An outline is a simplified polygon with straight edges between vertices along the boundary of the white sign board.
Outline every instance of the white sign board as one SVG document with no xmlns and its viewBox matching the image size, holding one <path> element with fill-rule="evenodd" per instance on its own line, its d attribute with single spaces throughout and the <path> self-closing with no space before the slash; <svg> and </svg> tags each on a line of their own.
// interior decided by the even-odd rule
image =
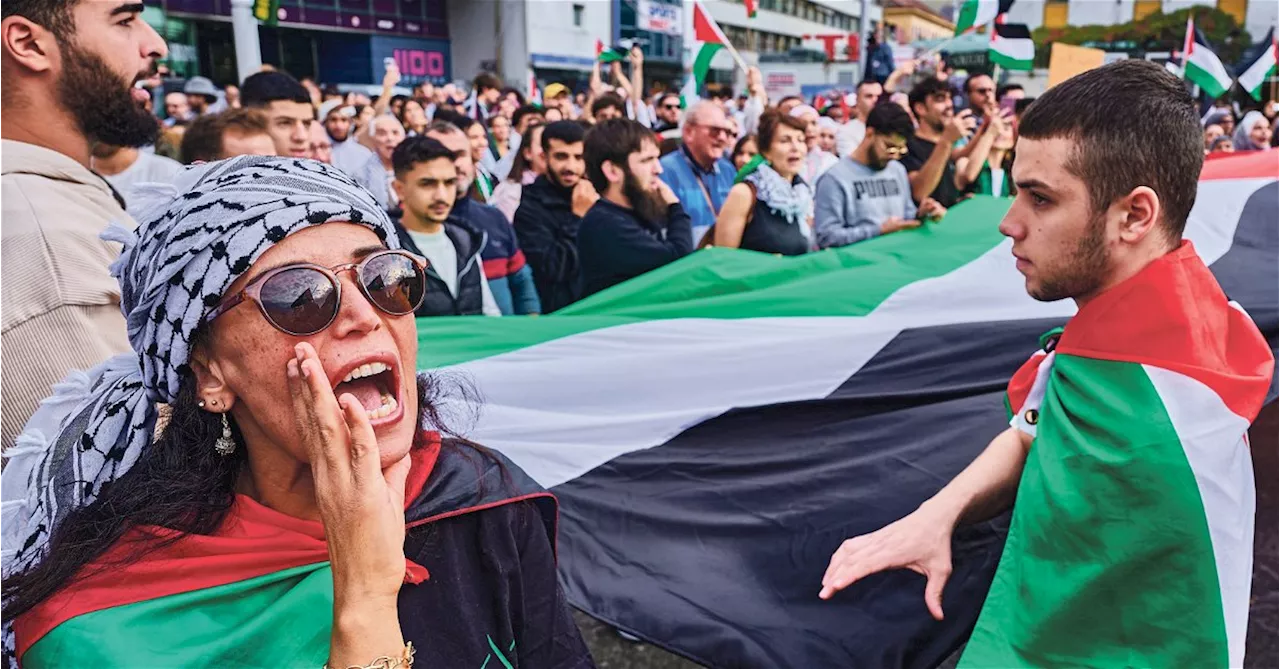
<svg viewBox="0 0 1280 669">
<path fill-rule="evenodd" d="M 774 71 L 776 72 L 764 72 L 765 88 L 767 93 L 771 99 L 775 99 L 789 95 L 796 95 L 800 94 L 800 85 L 794 71 L 782 72 Z"/>
<path fill-rule="evenodd" d="M 637 29 L 671 35 L 682 35 L 682 8 L 676 5 L 664 4 L 651 0 L 636 0 Z"/>
</svg>

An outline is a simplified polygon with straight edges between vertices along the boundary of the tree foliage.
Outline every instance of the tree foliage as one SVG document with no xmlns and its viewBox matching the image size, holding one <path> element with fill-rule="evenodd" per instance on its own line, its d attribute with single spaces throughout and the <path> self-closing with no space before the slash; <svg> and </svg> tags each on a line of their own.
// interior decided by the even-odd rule
<svg viewBox="0 0 1280 669">
<path fill-rule="evenodd" d="M 1060 43 L 1129 51 L 1131 55 L 1151 51 L 1181 51 L 1185 37 L 1188 15 L 1194 12 L 1195 23 L 1209 41 L 1215 52 L 1225 64 L 1235 63 L 1252 43 L 1251 37 L 1233 16 L 1216 8 L 1197 6 L 1166 14 L 1158 11 L 1140 20 L 1116 25 L 1067 26 L 1056 28 L 1040 27 L 1033 31 L 1033 38 L 1037 46 L 1037 66 L 1047 66 L 1052 43 Z M 1116 45 L 1120 48 L 1100 46 L 1108 44 Z"/>
</svg>

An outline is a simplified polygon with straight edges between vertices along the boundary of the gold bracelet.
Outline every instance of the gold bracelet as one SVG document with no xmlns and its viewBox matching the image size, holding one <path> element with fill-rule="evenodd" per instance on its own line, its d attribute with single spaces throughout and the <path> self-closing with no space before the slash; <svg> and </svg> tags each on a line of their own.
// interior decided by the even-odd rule
<svg viewBox="0 0 1280 669">
<path fill-rule="evenodd" d="M 406 642 L 406 645 L 401 655 L 395 658 L 387 656 L 378 657 L 370 663 L 366 665 L 352 665 L 345 669 L 398 669 L 402 668 L 407 669 L 413 666 L 415 651 L 411 642 Z M 328 663 L 324 663 L 323 669 L 333 669 Z"/>
</svg>

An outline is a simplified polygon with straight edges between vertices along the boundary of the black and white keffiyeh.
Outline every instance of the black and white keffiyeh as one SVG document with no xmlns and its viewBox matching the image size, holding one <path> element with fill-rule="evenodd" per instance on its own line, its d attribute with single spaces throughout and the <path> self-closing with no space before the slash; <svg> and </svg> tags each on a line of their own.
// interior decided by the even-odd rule
<svg viewBox="0 0 1280 669">
<path fill-rule="evenodd" d="M 803 179 L 797 178 L 790 182 L 785 179 L 766 161 L 761 161 L 755 169 L 743 177 L 743 181 L 749 182 L 755 187 L 757 199 L 765 204 L 771 211 L 793 224 L 807 228 L 806 221 L 812 210 L 812 189 Z"/>
<path fill-rule="evenodd" d="M 90 371 L 71 373 L 42 404 L 6 457 L 3 479 L 3 575 L 17 573 L 41 560 L 53 530 L 69 513 L 94 501 L 106 484 L 122 476 L 151 444 L 158 413 L 156 404 L 174 402 L 190 353 L 190 337 L 228 289 L 269 248 L 291 234 L 312 225 L 341 221 L 367 225 L 391 248 L 399 248 L 392 224 L 372 196 L 339 170 L 313 160 L 248 156 L 188 168 L 170 184 L 148 184 L 134 191 L 137 231 L 113 224 L 102 237 L 123 244 L 123 252 L 110 269 L 121 286 L 121 302 L 133 351 L 110 358 Z"/>
</svg>

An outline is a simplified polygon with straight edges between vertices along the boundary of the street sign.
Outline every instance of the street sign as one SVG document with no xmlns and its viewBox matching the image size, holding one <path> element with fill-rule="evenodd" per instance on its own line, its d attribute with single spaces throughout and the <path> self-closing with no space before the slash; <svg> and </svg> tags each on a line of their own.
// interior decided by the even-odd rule
<svg viewBox="0 0 1280 669">
<path fill-rule="evenodd" d="M 653 0 L 636 0 L 636 27 L 641 30 L 670 35 L 682 35 L 682 10 L 680 6 L 660 3 Z"/>
</svg>

